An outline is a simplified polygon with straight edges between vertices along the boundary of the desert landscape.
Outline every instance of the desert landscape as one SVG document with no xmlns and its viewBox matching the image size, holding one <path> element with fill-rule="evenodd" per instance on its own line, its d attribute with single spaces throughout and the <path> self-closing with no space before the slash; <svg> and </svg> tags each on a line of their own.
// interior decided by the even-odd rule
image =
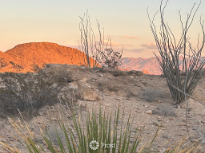
<svg viewBox="0 0 205 153">
<path fill-rule="evenodd" d="M 205 4 L 200 0 L 194 3 L 186 0 L 126 1 L 47 1 L 38 0 L 34 1 L 0 1 L 0 16 L 1 20 L 0 31 L 0 143 L 0 153 L 59 153 L 117 153 L 205 153 L 205 61 L 204 46 L 205 42 L 204 21 L 204 13 Z M 197 24 L 193 23 L 197 20 Z"/>
<path fill-rule="evenodd" d="M 186 102 L 182 102 L 179 106 L 172 98 L 165 77 L 158 75 L 144 74 L 142 71 L 132 70 L 115 69 L 107 67 L 98 67 L 90 68 L 81 65 L 81 58 L 83 53 L 78 50 L 58 45 L 54 43 L 42 42 L 37 43 L 29 43 L 18 45 L 4 53 L 1 53 L 0 84 L 0 141 L 10 145 L 15 146 L 23 153 L 28 153 L 27 147 L 18 142 L 12 135 L 19 137 L 18 134 L 12 126 L 7 117 L 11 118 L 14 122 L 19 123 L 23 121 L 17 109 L 18 108 L 27 124 L 40 142 L 42 141 L 40 135 L 39 128 L 48 129 L 56 146 L 57 142 L 54 133 L 54 127 L 57 127 L 58 115 L 62 113 L 59 109 L 59 104 L 77 107 L 76 115 L 82 114 L 82 121 L 85 122 L 87 113 L 93 109 L 97 111 L 101 106 L 107 115 L 114 113 L 120 105 L 120 112 L 125 114 L 124 123 L 128 119 L 130 112 L 133 118 L 133 129 L 145 127 L 143 131 L 144 136 L 139 148 L 147 142 L 150 142 L 158 128 L 161 130 L 153 145 L 153 151 L 163 152 L 173 144 L 177 143 L 187 134 L 186 123 Z M 205 106 L 197 101 L 204 102 L 205 100 L 204 90 L 205 84 L 205 73 L 204 72 L 193 94 L 194 99 L 189 98 L 188 127 L 190 133 L 190 139 L 187 140 L 187 146 L 196 142 L 203 145 L 204 140 L 197 141 L 205 131 L 204 127 L 205 119 Z M 71 123 L 71 113 L 69 108 L 65 107 L 67 114 L 64 120 Z M 7 152 L 1 148 L 0 152 Z M 199 149 L 203 152 L 204 148 Z M 132 144 L 133 138 L 130 141 Z"/>
</svg>

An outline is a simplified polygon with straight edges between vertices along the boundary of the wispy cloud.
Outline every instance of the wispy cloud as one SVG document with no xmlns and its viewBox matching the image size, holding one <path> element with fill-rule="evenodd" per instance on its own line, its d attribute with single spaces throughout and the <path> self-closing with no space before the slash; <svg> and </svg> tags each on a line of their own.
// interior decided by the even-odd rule
<svg viewBox="0 0 205 153">
<path fill-rule="evenodd" d="M 124 51 L 128 51 L 138 53 L 145 51 L 146 50 L 142 48 L 140 49 L 133 49 L 129 50 L 127 49 Z"/>
<path fill-rule="evenodd" d="M 141 46 L 146 48 L 147 49 L 157 49 L 157 47 L 155 43 L 148 43 L 144 44 L 141 44 Z"/>
<path fill-rule="evenodd" d="M 131 39 L 138 39 L 140 37 L 133 36 L 121 35 L 117 35 L 120 37 Z"/>
<path fill-rule="evenodd" d="M 118 42 L 110 40 L 112 41 L 110 42 L 111 41 L 105 40 L 104 39 L 104 44 L 107 45 L 108 44 L 109 46 L 111 42 L 111 47 L 112 46 L 118 47 L 122 45 Z"/>
<path fill-rule="evenodd" d="M 105 45 L 110 46 L 110 41 L 111 43 L 111 47 L 119 47 L 130 46 L 134 46 L 131 44 L 123 44 L 116 41 L 114 41 L 110 40 L 112 41 L 104 40 L 104 45 L 107 46 Z M 100 42 L 96 42 L 98 46 L 99 43 Z"/>
</svg>

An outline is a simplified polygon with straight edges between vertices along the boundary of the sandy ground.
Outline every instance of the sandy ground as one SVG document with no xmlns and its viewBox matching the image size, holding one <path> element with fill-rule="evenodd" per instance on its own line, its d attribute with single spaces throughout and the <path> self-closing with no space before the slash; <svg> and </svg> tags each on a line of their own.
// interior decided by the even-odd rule
<svg viewBox="0 0 205 153">
<path fill-rule="evenodd" d="M 120 105 L 120 117 L 124 109 L 124 121 L 123 125 L 126 125 L 127 120 L 130 113 L 132 119 L 134 116 L 133 125 L 133 129 L 145 127 L 143 132 L 144 136 L 142 141 L 140 144 L 138 150 L 146 142 L 150 142 L 159 126 L 160 131 L 153 145 L 153 150 L 159 149 L 159 153 L 163 151 L 167 148 L 176 143 L 187 134 L 186 127 L 186 104 L 184 101 L 180 106 L 176 106 L 174 101 L 172 98 L 166 83 L 166 79 L 160 76 L 148 75 L 139 77 L 127 76 L 133 81 L 125 87 L 132 89 L 134 96 L 127 94 L 127 88 L 123 91 L 117 92 L 103 92 L 99 91 L 100 95 L 101 95 L 100 100 L 94 101 L 88 101 L 78 100 L 76 115 L 82 113 L 82 118 L 81 120 L 84 124 L 86 120 L 86 114 L 93 109 L 95 109 L 97 113 L 101 104 L 102 109 L 108 113 L 105 113 L 114 115 L 114 113 Z M 48 130 L 53 131 L 53 123 L 57 128 L 57 116 L 63 111 L 58 111 L 59 107 L 59 103 L 52 107 L 44 106 L 39 112 L 38 116 L 27 122 L 30 128 L 35 134 L 35 136 L 40 140 L 39 126 L 41 129 L 45 126 Z M 198 133 L 200 128 L 205 133 L 204 127 L 205 119 L 205 106 L 192 99 L 189 99 L 188 128 L 189 132 L 191 132 L 191 142 L 195 142 L 199 137 Z M 28 150 L 11 136 L 11 134 L 15 135 L 18 139 L 20 137 L 13 127 L 11 125 L 7 119 L 0 119 L 0 140 L 10 145 L 14 145 L 23 153 L 28 153 Z M 192 96 L 201 102 L 205 102 L 205 78 L 202 78 L 196 88 Z M 70 110 L 67 110 L 66 118 L 61 119 L 71 124 L 72 123 Z M 91 84 L 95 82 L 95 76 L 92 76 L 87 82 Z M 15 122 L 19 123 L 18 118 L 12 118 Z M 4 151 L 0 149 L 0 153 L 4 153 Z M 122 121 L 119 121 L 119 126 L 120 124 Z M 26 133 L 26 130 L 22 130 Z M 118 77 L 119 81 L 120 77 Z M 131 141 L 133 141 L 132 137 Z"/>
</svg>

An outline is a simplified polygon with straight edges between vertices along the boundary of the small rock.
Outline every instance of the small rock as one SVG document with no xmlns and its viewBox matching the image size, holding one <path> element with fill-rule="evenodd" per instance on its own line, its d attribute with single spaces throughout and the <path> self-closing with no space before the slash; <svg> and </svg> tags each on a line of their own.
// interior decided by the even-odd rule
<svg viewBox="0 0 205 153">
<path fill-rule="evenodd" d="M 159 123 L 157 122 L 153 122 L 153 125 L 158 126 L 159 126 Z"/>
<path fill-rule="evenodd" d="M 149 110 L 145 112 L 148 114 L 152 114 L 152 110 Z"/>
<path fill-rule="evenodd" d="M 203 124 L 205 123 L 204 121 L 203 121 L 200 122 Z"/>
<path fill-rule="evenodd" d="M 134 138 L 130 138 L 130 143 L 133 143 L 134 142 Z"/>
<path fill-rule="evenodd" d="M 157 117 L 158 121 L 161 121 L 163 119 L 161 117 Z"/>
<path fill-rule="evenodd" d="M 164 127 L 163 126 L 162 124 L 157 122 L 153 122 L 153 125 L 160 127 Z"/>
<path fill-rule="evenodd" d="M 38 115 L 43 116 L 43 113 L 41 112 L 39 112 Z"/>
<path fill-rule="evenodd" d="M 104 93 L 105 96 L 110 96 L 110 94 Z"/>
<path fill-rule="evenodd" d="M 130 78 L 133 78 L 133 76 L 130 76 Z"/>
<path fill-rule="evenodd" d="M 172 137 L 168 135 L 163 135 L 162 138 L 170 139 Z"/>
<path fill-rule="evenodd" d="M 89 79 L 88 78 L 84 78 L 80 81 L 85 82 Z"/>
<path fill-rule="evenodd" d="M 188 113 L 189 112 L 194 108 L 189 107 L 190 108 L 187 108 Z"/>
</svg>

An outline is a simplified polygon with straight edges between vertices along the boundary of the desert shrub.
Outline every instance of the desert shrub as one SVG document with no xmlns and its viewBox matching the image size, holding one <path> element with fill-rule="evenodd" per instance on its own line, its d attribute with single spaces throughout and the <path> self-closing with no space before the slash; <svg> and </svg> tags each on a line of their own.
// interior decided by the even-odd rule
<svg viewBox="0 0 205 153">
<path fill-rule="evenodd" d="M 159 104 L 156 108 L 152 110 L 153 115 L 154 114 L 157 114 L 161 116 L 175 116 L 176 118 L 177 115 L 174 110 L 173 107 L 173 106 L 166 104 Z"/>
<path fill-rule="evenodd" d="M 161 92 L 157 90 L 146 89 L 142 94 L 142 96 L 147 102 L 151 102 L 159 100 L 160 96 L 161 96 Z"/>
<path fill-rule="evenodd" d="M 38 114 L 39 109 L 46 105 L 52 105 L 61 102 L 65 102 L 70 104 L 77 101 L 77 97 L 71 92 L 68 92 L 59 87 L 63 84 L 72 81 L 72 76 L 66 75 L 65 76 L 61 75 L 58 77 L 54 72 L 50 72 L 44 73 L 43 71 L 39 71 L 39 73 L 10 73 L 0 74 L 1 83 L 4 87 L 0 89 L 0 116 L 3 117 L 19 115 L 19 111 L 28 119 L 30 119 Z M 68 91 L 73 91 L 72 89 Z"/>
<path fill-rule="evenodd" d="M 179 11 L 179 13 L 182 26 L 182 35 L 177 44 L 173 33 L 167 24 L 165 24 L 164 17 L 164 10 L 166 6 L 168 1 L 166 1 L 165 7 L 162 7 L 163 0 L 161 0 L 160 11 L 161 20 L 160 33 L 161 39 L 159 39 L 157 34 L 155 24 L 154 26 L 154 21 L 155 15 L 152 22 L 148 14 L 150 21 L 150 26 L 155 39 L 156 45 L 159 51 L 161 58 L 154 53 L 157 59 L 165 77 L 167 81 L 168 86 L 174 100 L 178 103 L 184 101 L 186 96 L 182 91 L 183 91 L 191 96 L 201 76 L 200 74 L 205 63 L 204 59 L 200 64 L 201 52 L 202 52 L 205 40 L 204 26 L 200 20 L 202 30 L 203 40 L 200 49 L 198 45 L 198 51 L 195 51 L 192 47 L 187 35 L 189 29 L 195 16 L 196 12 L 201 4 L 199 4 L 196 10 L 192 16 L 193 8 L 187 16 L 186 25 L 181 20 L 181 16 Z M 185 77 L 181 74 L 184 73 Z"/>
<path fill-rule="evenodd" d="M 97 21 L 99 34 L 100 39 L 98 43 L 98 45 L 95 41 L 94 33 L 91 27 L 90 20 L 90 18 L 87 13 L 81 18 L 80 16 L 81 21 L 79 25 L 80 30 L 81 34 L 81 43 L 80 50 L 81 50 L 85 53 L 83 58 L 83 62 L 80 64 L 87 67 L 94 67 L 99 66 L 98 63 L 102 64 L 101 65 L 101 66 L 105 66 L 113 68 L 116 68 L 121 65 L 121 61 L 122 53 L 121 54 L 118 52 L 114 52 L 112 48 L 111 47 L 111 43 L 109 38 L 108 41 L 109 43 L 110 41 L 110 46 L 108 49 L 107 44 L 105 49 L 104 46 L 105 48 L 104 39 L 104 32 L 103 34 L 103 38 L 102 36 L 99 23 Z M 91 62 L 92 60 L 90 59 L 94 59 L 92 63 Z M 85 17 L 85 22 L 84 20 Z"/>
<path fill-rule="evenodd" d="M 97 58 L 95 59 L 99 62 L 98 63 L 102 64 L 102 66 L 106 66 L 108 67 L 115 68 L 119 67 L 122 63 L 121 58 L 122 56 L 123 55 L 118 52 L 114 52 L 112 48 L 106 48 L 103 53 L 102 51 L 101 51 L 97 49 L 98 53 L 99 52 L 98 54 L 100 54 L 100 57 L 96 56 L 92 56 L 95 57 Z"/>
</svg>

